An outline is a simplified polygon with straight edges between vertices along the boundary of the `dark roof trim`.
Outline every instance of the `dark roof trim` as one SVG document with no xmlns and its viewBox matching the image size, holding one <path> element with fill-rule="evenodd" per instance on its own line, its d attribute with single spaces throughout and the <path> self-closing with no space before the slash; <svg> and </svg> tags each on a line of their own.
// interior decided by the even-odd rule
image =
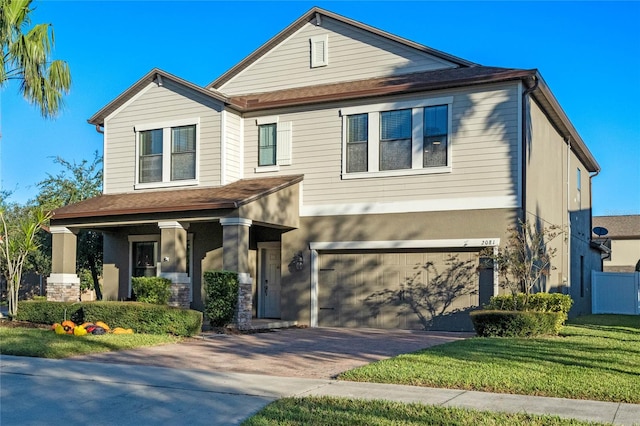
<svg viewBox="0 0 640 426">
<path fill-rule="evenodd" d="M 431 55 L 446 61 L 451 62 L 461 67 L 465 67 L 476 66 L 477 64 L 449 54 L 400 37 L 368 25 L 317 7 L 314 7 L 307 12 L 248 56 L 243 60 L 205 87 L 212 89 L 217 89 L 219 88 L 287 38 L 308 23 L 317 19 L 317 16 L 325 16 L 395 42 L 400 43 L 412 48 Z"/>
<path fill-rule="evenodd" d="M 222 94 L 213 89 L 205 89 L 192 83 L 157 68 L 154 68 L 139 80 L 91 117 L 87 120 L 91 124 L 102 126 L 104 125 L 104 121 L 108 116 L 133 97 L 150 83 L 156 81 L 160 82 L 164 79 L 169 80 L 179 85 L 186 87 L 203 95 L 216 100 L 224 104 L 228 104 L 228 99 Z"/>
</svg>

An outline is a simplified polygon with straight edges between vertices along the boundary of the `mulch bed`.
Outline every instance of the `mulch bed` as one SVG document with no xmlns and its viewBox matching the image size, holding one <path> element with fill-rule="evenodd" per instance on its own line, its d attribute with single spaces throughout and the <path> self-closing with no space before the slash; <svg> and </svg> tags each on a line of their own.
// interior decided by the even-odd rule
<svg viewBox="0 0 640 426">
<path fill-rule="evenodd" d="M 46 329 L 50 329 L 52 325 L 44 324 L 34 323 L 26 321 L 12 321 L 8 319 L 0 319 L 0 327 L 13 328 L 25 328 Z"/>
</svg>

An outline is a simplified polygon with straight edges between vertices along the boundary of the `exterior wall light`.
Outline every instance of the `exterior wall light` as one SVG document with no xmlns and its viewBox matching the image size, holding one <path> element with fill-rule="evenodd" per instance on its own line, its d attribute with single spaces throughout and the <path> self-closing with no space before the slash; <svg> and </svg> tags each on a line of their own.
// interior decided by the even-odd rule
<svg viewBox="0 0 640 426">
<path fill-rule="evenodd" d="M 304 258 L 302 252 L 298 252 L 298 253 L 294 255 L 293 261 L 295 268 L 297 271 L 301 271 L 303 269 L 304 263 Z"/>
</svg>

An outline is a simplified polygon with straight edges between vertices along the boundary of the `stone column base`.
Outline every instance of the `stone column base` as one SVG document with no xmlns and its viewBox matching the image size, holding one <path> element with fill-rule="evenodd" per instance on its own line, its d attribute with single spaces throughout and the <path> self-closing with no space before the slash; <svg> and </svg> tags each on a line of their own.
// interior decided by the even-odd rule
<svg viewBox="0 0 640 426">
<path fill-rule="evenodd" d="M 52 273 L 47 279 L 46 292 L 48 301 L 69 302 L 76 302 L 80 301 L 80 279 L 76 274 Z"/>
<path fill-rule="evenodd" d="M 171 293 L 168 304 L 170 306 L 188 309 L 190 308 L 190 288 L 191 284 L 188 276 L 186 273 L 168 272 L 163 272 L 159 275 L 172 281 L 170 288 Z"/>
<path fill-rule="evenodd" d="M 235 316 L 235 325 L 240 330 L 246 330 L 251 329 L 252 311 L 252 279 L 248 273 L 239 273 L 238 276 L 239 283 L 238 296 L 238 301 Z"/>
</svg>

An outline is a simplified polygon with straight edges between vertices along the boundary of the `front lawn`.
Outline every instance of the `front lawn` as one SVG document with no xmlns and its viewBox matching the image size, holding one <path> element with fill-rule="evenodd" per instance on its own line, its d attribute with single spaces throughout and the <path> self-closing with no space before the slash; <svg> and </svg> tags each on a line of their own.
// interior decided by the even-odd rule
<svg viewBox="0 0 640 426">
<path fill-rule="evenodd" d="M 579 318 L 564 327 L 559 337 L 531 338 L 474 338 L 450 343 L 381 361 L 341 374 L 338 379 L 367 382 L 389 383 L 507 393 L 633 403 L 640 403 L 640 316 L 594 315 Z"/>
<path fill-rule="evenodd" d="M 593 425 L 597 424 L 550 416 L 543 416 L 527 414 L 511 414 L 469 410 L 417 404 L 407 404 L 385 401 L 368 401 L 326 397 L 308 397 L 306 398 L 285 398 L 272 403 L 243 423 L 243 426 L 320 425 L 417 425 L 466 425 L 470 426 L 483 425 L 527 425 L 531 426 L 540 425 Z"/>
<path fill-rule="evenodd" d="M 4 355 L 11 355 L 50 358 L 63 358 L 75 355 L 80 355 L 92 353 L 123 350 L 146 346 L 178 342 L 179 338 L 169 335 L 132 334 L 134 335 L 122 334 L 88 335 L 84 336 L 58 335 L 52 331 L 44 329 L 12 327 L 0 326 L 0 353 Z"/>
</svg>

